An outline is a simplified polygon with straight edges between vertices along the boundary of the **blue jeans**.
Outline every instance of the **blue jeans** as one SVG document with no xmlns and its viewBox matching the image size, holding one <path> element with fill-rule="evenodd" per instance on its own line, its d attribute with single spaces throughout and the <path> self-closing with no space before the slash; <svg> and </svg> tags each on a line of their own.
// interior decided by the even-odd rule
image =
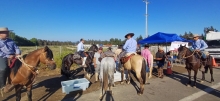
<svg viewBox="0 0 220 101">
<path fill-rule="evenodd" d="M 117 61 L 115 61 L 116 65 L 116 70 L 119 70 L 119 62 Z"/>
<path fill-rule="evenodd" d="M 4 58 L 0 57 L 0 88 L 4 87 L 5 86 L 7 77 L 9 73 L 7 72 L 9 72 L 8 63 L 7 61 L 9 60 L 6 58 Z"/>
<path fill-rule="evenodd" d="M 146 65 L 146 72 L 148 73 L 150 71 L 148 65 Z"/>
<path fill-rule="evenodd" d="M 202 58 L 204 58 L 205 60 L 206 56 L 205 53 L 203 52 L 205 51 L 200 51 L 202 54 Z M 194 49 L 192 48 L 188 48 L 192 51 L 194 51 Z"/>
</svg>

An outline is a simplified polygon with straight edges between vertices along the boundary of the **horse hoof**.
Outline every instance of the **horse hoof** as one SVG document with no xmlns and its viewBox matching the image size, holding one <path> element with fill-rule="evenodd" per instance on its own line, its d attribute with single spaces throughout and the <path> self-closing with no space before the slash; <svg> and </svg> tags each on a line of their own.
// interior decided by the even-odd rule
<svg viewBox="0 0 220 101">
<path fill-rule="evenodd" d="M 130 82 L 127 82 L 127 84 L 130 84 Z"/>
<path fill-rule="evenodd" d="M 201 80 L 200 83 L 203 83 L 205 81 Z"/>
<path fill-rule="evenodd" d="M 138 93 L 138 95 L 143 95 L 140 93 Z"/>
<path fill-rule="evenodd" d="M 195 86 L 193 86 L 193 88 L 198 88 Z"/>
</svg>

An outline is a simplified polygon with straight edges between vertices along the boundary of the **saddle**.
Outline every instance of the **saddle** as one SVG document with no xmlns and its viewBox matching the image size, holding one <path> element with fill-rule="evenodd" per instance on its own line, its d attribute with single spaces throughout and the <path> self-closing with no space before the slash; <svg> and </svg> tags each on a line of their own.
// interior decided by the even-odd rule
<svg viewBox="0 0 220 101">
<path fill-rule="evenodd" d="M 131 55 L 126 57 L 122 57 L 120 60 L 122 64 L 125 64 L 131 57 L 135 55 L 136 54 L 131 54 Z"/>
<path fill-rule="evenodd" d="M 12 68 L 14 66 L 15 62 L 17 59 L 18 58 L 14 58 L 12 59 L 8 59 L 8 64 L 9 68 Z"/>
</svg>

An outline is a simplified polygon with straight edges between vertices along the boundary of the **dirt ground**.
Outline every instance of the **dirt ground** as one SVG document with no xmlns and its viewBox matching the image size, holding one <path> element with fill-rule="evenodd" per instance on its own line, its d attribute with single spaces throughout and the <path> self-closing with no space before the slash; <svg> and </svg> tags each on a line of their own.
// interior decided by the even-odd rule
<svg viewBox="0 0 220 101">
<path fill-rule="evenodd" d="M 59 71 L 57 70 L 40 70 L 40 74 L 38 75 L 36 80 L 37 80 L 33 87 L 33 101 L 61 101 L 67 98 L 73 97 L 77 98 L 76 99 L 84 94 L 89 93 L 94 91 L 99 90 L 99 82 L 95 83 L 94 82 L 94 76 L 92 76 L 90 80 L 89 79 L 90 83 L 89 89 L 88 87 L 86 91 L 80 91 L 70 92 L 70 94 L 68 94 L 62 93 L 61 82 L 67 80 L 65 77 L 61 76 Z M 6 94 L 5 93 L 3 99 L 1 96 L 0 99 L 2 101 L 15 101 L 15 96 L 14 91 L 11 92 Z M 186 70 L 184 67 L 180 66 L 175 66 L 172 69 L 175 74 L 176 72 L 181 73 L 186 72 Z M 79 78 L 83 78 L 84 76 L 82 69 L 78 68 L 77 71 L 78 73 L 73 77 Z M 21 101 L 26 101 L 27 97 L 24 89 L 22 94 L 22 98 Z M 153 71 L 153 77 L 150 79 L 160 79 L 156 77 L 156 68 L 154 68 Z M 136 80 L 136 79 L 132 74 L 132 80 Z M 166 69 L 164 69 L 164 74 L 166 74 Z M 116 82 L 116 85 L 121 84 L 118 82 Z M 165 75 L 165 77 L 167 76 L 169 75 Z"/>
</svg>

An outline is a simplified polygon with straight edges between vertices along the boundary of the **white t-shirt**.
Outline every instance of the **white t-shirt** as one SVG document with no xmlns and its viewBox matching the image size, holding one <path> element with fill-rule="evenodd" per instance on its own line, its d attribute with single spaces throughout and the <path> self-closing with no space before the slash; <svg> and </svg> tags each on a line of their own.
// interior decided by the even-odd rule
<svg viewBox="0 0 220 101">
<path fill-rule="evenodd" d="M 96 64 L 100 64 L 100 61 L 97 59 L 100 58 L 100 54 L 101 53 L 97 52 L 94 54 L 94 58 L 96 59 Z"/>
</svg>

